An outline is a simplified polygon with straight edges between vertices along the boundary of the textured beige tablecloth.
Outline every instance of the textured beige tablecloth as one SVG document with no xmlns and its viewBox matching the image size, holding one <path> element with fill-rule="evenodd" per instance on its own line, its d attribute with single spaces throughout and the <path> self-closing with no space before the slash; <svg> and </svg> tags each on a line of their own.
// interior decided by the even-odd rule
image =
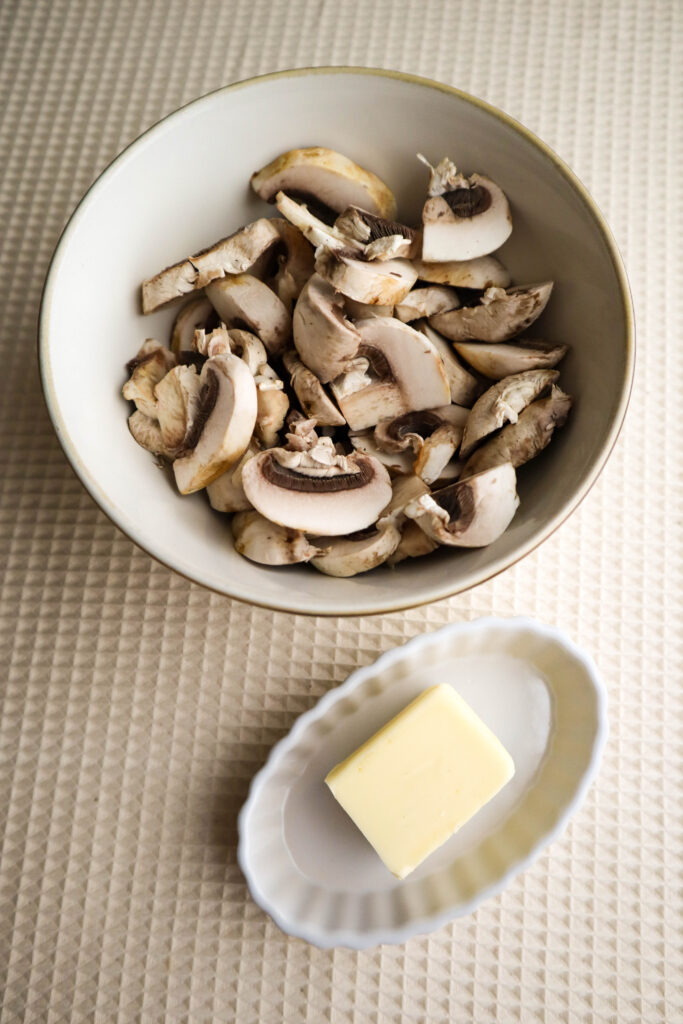
<svg viewBox="0 0 683 1024">
<path fill-rule="evenodd" d="M 683 10 L 680 0 L 572 0 L 433 2 L 314 0 L 102 0 L 0 0 L 0 290 L 2 419 L 0 529 L 2 584 L 0 774 L 0 1020 L 9 1021 L 382 1022 L 681 1021 L 681 819 L 682 675 L 681 396 L 683 389 L 682 224 Z M 119 533 L 94 506 L 68 468 L 43 409 L 34 356 L 37 310 L 48 259 L 68 215 L 96 174 L 140 131 L 178 105 L 220 84 L 291 65 L 373 64 L 425 74 L 479 94 L 523 121 L 568 160 L 602 206 L 625 256 L 634 292 L 639 336 L 637 380 L 625 430 L 602 478 L 578 512 L 535 555 L 476 591 L 420 610 L 370 619 L 324 620 L 268 613 L 210 595 L 155 564 Z M 283 935 L 250 900 L 236 862 L 236 816 L 251 777 L 298 714 L 355 668 L 417 633 L 487 613 L 534 615 L 563 627 L 595 656 L 609 687 L 611 735 L 600 779 L 565 834 L 521 877 L 472 916 L 403 947 L 323 952 Z"/>
</svg>

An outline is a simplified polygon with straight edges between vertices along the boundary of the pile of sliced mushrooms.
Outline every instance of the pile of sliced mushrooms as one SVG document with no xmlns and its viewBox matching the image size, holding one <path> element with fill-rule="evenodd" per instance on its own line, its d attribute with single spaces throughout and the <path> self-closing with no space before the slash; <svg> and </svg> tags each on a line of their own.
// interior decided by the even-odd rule
<svg viewBox="0 0 683 1024">
<path fill-rule="evenodd" d="M 558 387 L 558 366 L 568 346 L 519 336 L 537 320 L 550 298 L 553 282 L 513 286 L 507 269 L 493 254 L 513 230 L 508 201 L 500 187 L 484 175 L 464 176 L 447 157 L 430 170 L 421 228 L 398 223 L 395 198 L 384 182 L 342 155 L 321 147 L 288 151 L 250 178 L 256 195 L 277 207 L 280 217 L 258 219 L 206 249 L 165 269 L 141 285 L 144 314 L 189 295 L 177 314 L 168 346 L 149 338 L 129 365 L 123 396 L 136 405 L 128 424 L 136 442 L 170 465 L 181 495 L 204 490 L 213 509 L 230 516 L 235 549 L 250 560 L 270 566 L 306 562 L 325 574 L 344 577 L 433 552 L 439 546 L 480 547 L 492 543 L 507 529 L 519 505 L 515 471 L 543 450 L 567 417 L 573 400 Z"/>
</svg>

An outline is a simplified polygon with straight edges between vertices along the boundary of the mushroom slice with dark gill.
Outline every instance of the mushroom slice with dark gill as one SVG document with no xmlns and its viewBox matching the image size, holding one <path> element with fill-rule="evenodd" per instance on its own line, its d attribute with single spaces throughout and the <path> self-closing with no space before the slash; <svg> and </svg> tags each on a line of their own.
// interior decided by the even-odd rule
<svg viewBox="0 0 683 1024">
<path fill-rule="evenodd" d="M 474 174 L 468 177 L 458 172 L 454 164 L 447 158 L 442 159 L 435 169 L 420 154 L 420 158 L 431 170 L 427 201 L 423 209 L 422 260 L 429 262 L 472 259 L 487 255 L 500 247 L 512 232 L 512 222 L 508 201 L 500 187 L 484 175 Z"/>
<path fill-rule="evenodd" d="M 411 263 L 404 259 L 391 259 L 380 261 L 367 261 L 358 258 L 354 252 L 346 250 L 334 250 L 323 246 L 317 251 L 315 263 L 316 271 L 338 291 L 356 301 L 373 305 L 394 305 L 402 301 L 415 284 L 417 275 Z"/>
<path fill-rule="evenodd" d="M 473 547 L 483 547 L 493 542 L 507 529 L 519 505 L 519 500 L 516 490 L 516 474 L 512 465 L 507 463 L 414 500 L 406 506 L 405 514 L 416 522 L 427 535 L 440 544 L 450 546 Z"/>
<path fill-rule="evenodd" d="M 361 431 L 378 423 L 381 419 L 392 418 L 407 412 L 440 407 L 450 402 L 450 387 L 441 357 L 433 345 L 421 334 L 394 318 L 385 317 L 359 321 L 356 326 L 361 342 L 353 369 L 331 382 L 332 391 L 352 431 Z"/>
<path fill-rule="evenodd" d="M 327 383 L 350 369 L 360 343 L 360 336 L 354 324 L 345 317 L 342 298 L 329 283 L 323 280 L 318 274 L 314 274 L 303 289 L 295 307 L 292 320 L 294 344 L 303 363 L 314 372 L 322 383 Z"/>
<path fill-rule="evenodd" d="M 193 424 L 199 408 L 199 401 L 202 384 L 194 366 L 179 365 L 170 370 L 156 386 L 154 391 L 157 407 L 157 417 L 164 443 L 168 451 L 176 456 L 181 453 Z"/>
<path fill-rule="evenodd" d="M 455 353 L 450 343 L 444 338 L 425 320 L 415 324 L 416 329 L 425 336 L 437 351 L 442 360 L 448 380 L 451 400 L 455 404 L 471 408 L 482 388 L 478 380 L 463 364 Z"/>
<path fill-rule="evenodd" d="M 469 289 L 483 290 L 492 287 L 507 288 L 511 283 L 511 275 L 505 266 L 495 257 L 489 255 L 466 261 L 447 261 L 439 263 L 428 263 L 422 260 L 412 260 L 418 275 L 418 279 L 429 283 Z"/>
<path fill-rule="evenodd" d="M 182 494 L 188 494 L 205 487 L 238 461 L 249 445 L 256 421 L 257 409 L 256 387 L 253 377 L 245 363 L 235 355 L 226 353 L 207 359 L 200 376 L 201 390 L 190 437 L 184 439 L 188 454 L 176 460 L 173 465 L 177 486 Z"/>
<path fill-rule="evenodd" d="M 528 462 L 541 452 L 550 442 L 555 430 L 565 424 L 572 405 L 572 398 L 557 386 L 553 385 L 549 396 L 529 404 L 520 414 L 516 422 L 509 424 L 472 454 L 462 470 L 461 479 L 477 474 L 508 461 L 516 468 Z"/>
<path fill-rule="evenodd" d="M 238 512 L 233 518 L 231 524 L 235 550 L 240 554 L 252 561 L 265 565 L 274 566 L 287 565 L 311 561 L 313 557 L 323 555 L 324 549 L 319 546 L 312 544 L 301 531 L 279 525 L 267 519 L 254 510 Z"/>
<path fill-rule="evenodd" d="M 148 416 L 137 409 L 130 415 L 128 422 L 129 430 L 135 441 L 142 447 L 153 454 L 162 457 L 170 458 L 171 454 L 168 450 L 164 442 L 159 424 L 157 420 Z"/>
<path fill-rule="evenodd" d="M 444 286 L 433 286 L 413 288 L 403 300 L 395 306 L 394 314 L 403 322 L 408 323 L 419 319 L 455 309 L 460 306 L 460 301 L 454 289 Z"/>
<path fill-rule="evenodd" d="M 474 342 L 453 342 L 453 348 L 475 371 L 492 380 L 497 380 L 526 370 L 555 367 L 564 357 L 568 349 L 567 345 L 528 339 L 520 339 L 515 342 L 496 343 Z"/>
<path fill-rule="evenodd" d="M 304 365 L 294 351 L 289 351 L 284 354 L 283 360 L 285 367 L 290 375 L 290 382 L 304 413 L 307 417 L 315 419 L 318 425 L 335 427 L 343 426 L 347 423 L 327 393 L 323 385 L 315 374 Z"/>
<path fill-rule="evenodd" d="M 221 320 L 230 327 L 241 328 L 245 327 L 259 336 L 269 353 L 274 354 L 280 353 L 291 336 L 291 317 L 283 303 L 271 288 L 259 279 L 248 274 L 236 274 L 223 277 L 207 286 L 206 293 Z"/>
<path fill-rule="evenodd" d="M 340 213 L 349 206 L 355 205 L 381 217 L 392 219 L 396 217 L 396 203 L 392 192 L 381 179 L 338 152 L 322 147 L 309 147 L 285 152 L 251 176 L 251 187 L 263 199 L 271 203 L 280 190 L 303 201 L 313 201 L 324 208 Z"/>
<path fill-rule="evenodd" d="M 409 412 L 390 420 L 382 420 L 376 426 L 374 432 L 375 440 L 379 447 L 386 451 L 403 451 L 410 447 L 416 453 L 420 451 L 426 439 L 443 425 L 451 425 L 459 429 L 460 437 L 470 412 L 467 408 L 452 404 L 433 409 Z"/>
<path fill-rule="evenodd" d="M 122 394 L 125 399 L 133 401 L 139 411 L 154 420 L 157 414 L 154 390 L 156 386 L 176 363 L 175 356 L 171 351 L 154 339 L 146 339 L 136 355 L 126 366 L 131 376 L 122 389 Z"/>
<path fill-rule="evenodd" d="M 384 260 L 397 257 L 413 258 L 419 256 L 421 245 L 419 232 L 405 225 L 379 217 L 355 206 L 350 206 L 335 220 L 334 227 L 344 235 L 365 245 L 365 258 L 371 260 L 375 259 Z"/>
<path fill-rule="evenodd" d="M 294 451 L 276 447 L 257 455 L 247 463 L 242 472 L 242 481 L 246 495 L 256 509 L 273 522 L 311 534 L 336 536 L 362 530 L 373 524 L 392 495 L 388 472 L 377 460 L 357 452 L 347 455 L 338 455 L 330 438 L 320 438 L 314 446 L 305 451 Z"/>
<path fill-rule="evenodd" d="M 516 423 L 519 414 L 524 408 L 541 395 L 544 390 L 556 382 L 559 376 L 559 370 L 528 370 L 503 379 L 485 391 L 473 406 L 465 426 L 461 447 L 461 455 L 465 459 L 483 439 L 503 426 L 507 422 Z"/>
<path fill-rule="evenodd" d="M 284 384 L 267 360 L 268 354 L 262 342 L 251 332 L 239 329 L 232 329 L 226 332 L 231 351 L 245 362 L 253 376 L 257 391 L 257 416 L 254 436 L 267 448 L 277 444 L 278 435 L 284 424 L 289 407 L 289 399 L 284 390 Z"/>
<path fill-rule="evenodd" d="M 261 218 L 196 254 L 166 268 L 142 284 L 142 313 L 150 313 L 159 307 L 188 293 L 202 288 L 210 282 L 229 274 L 241 274 L 248 270 L 270 246 L 274 245 L 280 238 L 278 231 L 267 219 Z"/>
<path fill-rule="evenodd" d="M 511 287 L 507 289 L 493 287 L 486 290 L 477 305 L 467 306 L 431 317 L 430 324 L 452 341 L 477 340 L 495 342 L 506 341 L 518 335 L 532 324 L 542 313 L 549 299 L 554 282 L 545 282 L 540 284 Z"/>
<path fill-rule="evenodd" d="M 389 519 L 365 530 L 343 537 L 324 537 L 316 538 L 316 542 L 324 546 L 327 550 L 311 559 L 312 565 L 321 572 L 327 575 L 347 578 L 373 569 L 386 561 L 396 549 L 401 539 L 400 531 Z"/>
</svg>

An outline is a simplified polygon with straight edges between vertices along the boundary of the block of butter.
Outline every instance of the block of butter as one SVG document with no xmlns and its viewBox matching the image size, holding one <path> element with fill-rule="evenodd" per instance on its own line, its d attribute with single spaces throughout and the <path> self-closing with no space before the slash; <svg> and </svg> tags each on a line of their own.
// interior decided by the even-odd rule
<svg viewBox="0 0 683 1024">
<path fill-rule="evenodd" d="M 390 871 L 400 879 L 404 878 L 467 821 L 509 781 L 515 771 L 512 759 L 498 739 L 450 685 L 440 684 L 426 690 L 345 760 L 330 771 L 325 780 L 336 799 L 369 841 Z"/>
</svg>

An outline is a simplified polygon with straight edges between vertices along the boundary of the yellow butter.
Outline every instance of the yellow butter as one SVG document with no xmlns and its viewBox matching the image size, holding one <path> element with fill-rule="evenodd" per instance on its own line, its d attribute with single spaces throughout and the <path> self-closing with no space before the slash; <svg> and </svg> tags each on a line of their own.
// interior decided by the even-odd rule
<svg viewBox="0 0 683 1024">
<path fill-rule="evenodd" d="M 445 683 L 427 689 L 351 755 L 330 771 L 325 780 L 336 799 L 369 841 L 390 871 L 399 878 L 404 878 L 467 821 L 509 781 L 515 770 L 512 758 L 497 738 L 453 688 Z"/>
</svg>

